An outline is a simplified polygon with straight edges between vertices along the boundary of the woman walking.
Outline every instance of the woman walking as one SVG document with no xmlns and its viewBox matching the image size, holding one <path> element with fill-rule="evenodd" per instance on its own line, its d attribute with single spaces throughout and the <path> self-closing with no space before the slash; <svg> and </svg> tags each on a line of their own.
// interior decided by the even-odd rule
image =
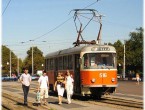
<svg viewBox="0 0 145 110">
<path fill-rule="evenodd" d="M 137 83 L 135 83 L 139 85 L 140 77 L 139 73 L 136 73 L 136 77 Z"/>
<path fill-rule="evenodd" d="M 55 91 L 57 87 L 58 97 L 59 103 L 57 104 L 61 105 L 62 103 L 62 98 L 64 93 L 64 89 L 65 85 L 64 78 L 62 75 L 63 74 L 59 72 L 57 78 L 55 79 L 57 79 L 54 85 L 54 91 Z"/>
<path fill-rule="evenodd" d="M 65 79 L 66 85 L 67 99 L 69 105 L 71 103 L 71 99 L 73 92 L 73 83 L 74 81 L 71 74 L 70 74 L 69 70 L 67 70 L 67 74 Z"/>
</svg>

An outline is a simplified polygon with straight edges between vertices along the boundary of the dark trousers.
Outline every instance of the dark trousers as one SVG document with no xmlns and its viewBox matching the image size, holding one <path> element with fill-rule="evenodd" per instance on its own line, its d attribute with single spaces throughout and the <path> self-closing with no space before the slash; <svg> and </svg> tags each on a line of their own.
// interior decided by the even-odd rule
<svg viewBox="0 0 145 110">
<path fill-rule="evenodd" d="M 29 90 L 29 86 L 22 85 L 24 96 L 24 103 L 27 103 L 27 98 Z"/>
</svg>

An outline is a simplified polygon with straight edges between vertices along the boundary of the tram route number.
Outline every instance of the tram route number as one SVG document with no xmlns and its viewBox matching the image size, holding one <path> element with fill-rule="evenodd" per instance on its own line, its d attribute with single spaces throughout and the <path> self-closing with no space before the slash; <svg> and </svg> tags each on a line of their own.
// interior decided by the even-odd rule
<svg viewBox="0 0 145 110">
<path fill-rule="evenodd" d="M 100 72 L 99 77 L 107 77 L 107 73 L 101 73 Z"/>
</svg>

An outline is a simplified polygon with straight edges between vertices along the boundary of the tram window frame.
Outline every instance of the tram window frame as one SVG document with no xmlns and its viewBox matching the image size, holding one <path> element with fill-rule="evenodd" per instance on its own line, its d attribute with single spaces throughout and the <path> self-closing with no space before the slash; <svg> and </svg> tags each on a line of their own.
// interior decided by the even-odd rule
<svg viewBox="0 0 145 110">
<path fill-rule="evenodd" d="M 47 62 L 48 64 L 48 59 L 45 59 L 45 66 L 44 66 L 46 70 L 47 72 L 48 70 L 48 66 Z"/>
<path fill-rule="evenodd" d="M 117 68 L 117 57 L 116 53 L 112 53 L 113 57 L 113 61 L 112 61 L 114 65 L 115 68 Z"/>
<path fill-rule="evenodd" d="M 63 69 L 63 57 L 61 56 L 62 57 L 58 57 L 58 69 L 61 70 Z"/>
<path fill-rule="evenodd" d="M 63 69 L 67 69 L 68 65 L 68 58 L 67 57 L 69 56 L 63 56 Z"/>
<path fill-rule="evenodd" d="M 53 59 L 50 59 L 50 70 L 53 70 L 53 66 L 54 64 Z"/>
<path fill-rule="evenodd" d="M 73 62 L 72 57 L 73 59 L 72 55 L 69 55 L 68 58 L 68 69 L 73 69 Z"/>
<path fill-rule="evenodd" d="M 50 69 L 50 59 L 47 59 L 47 67 L 49 71 Z"/>
</svg>

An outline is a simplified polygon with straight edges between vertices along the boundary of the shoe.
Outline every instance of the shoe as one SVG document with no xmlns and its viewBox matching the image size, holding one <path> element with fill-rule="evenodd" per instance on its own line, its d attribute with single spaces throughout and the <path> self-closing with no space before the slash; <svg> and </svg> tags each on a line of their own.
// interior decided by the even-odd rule
<svg viewBox="0 0 145 110">
<path fill-rule="evenodd" d="M 24 103 L 24 106 L 28 106 L 28 104 L 26 103 Z"/>
<path fill-rule="evenodd" d="M 60 102 L 57 104 L 61 105 L 63 103 Z"/>
<path fill-rule="evenodd" d="M 68 102 L 68 104 L 71 104 L 71 102 Z"/>
<path fill-rule="evenodd" d="M 47 102 L 44 102 L 44 105 L 47 105 Z"/>
</svg>

